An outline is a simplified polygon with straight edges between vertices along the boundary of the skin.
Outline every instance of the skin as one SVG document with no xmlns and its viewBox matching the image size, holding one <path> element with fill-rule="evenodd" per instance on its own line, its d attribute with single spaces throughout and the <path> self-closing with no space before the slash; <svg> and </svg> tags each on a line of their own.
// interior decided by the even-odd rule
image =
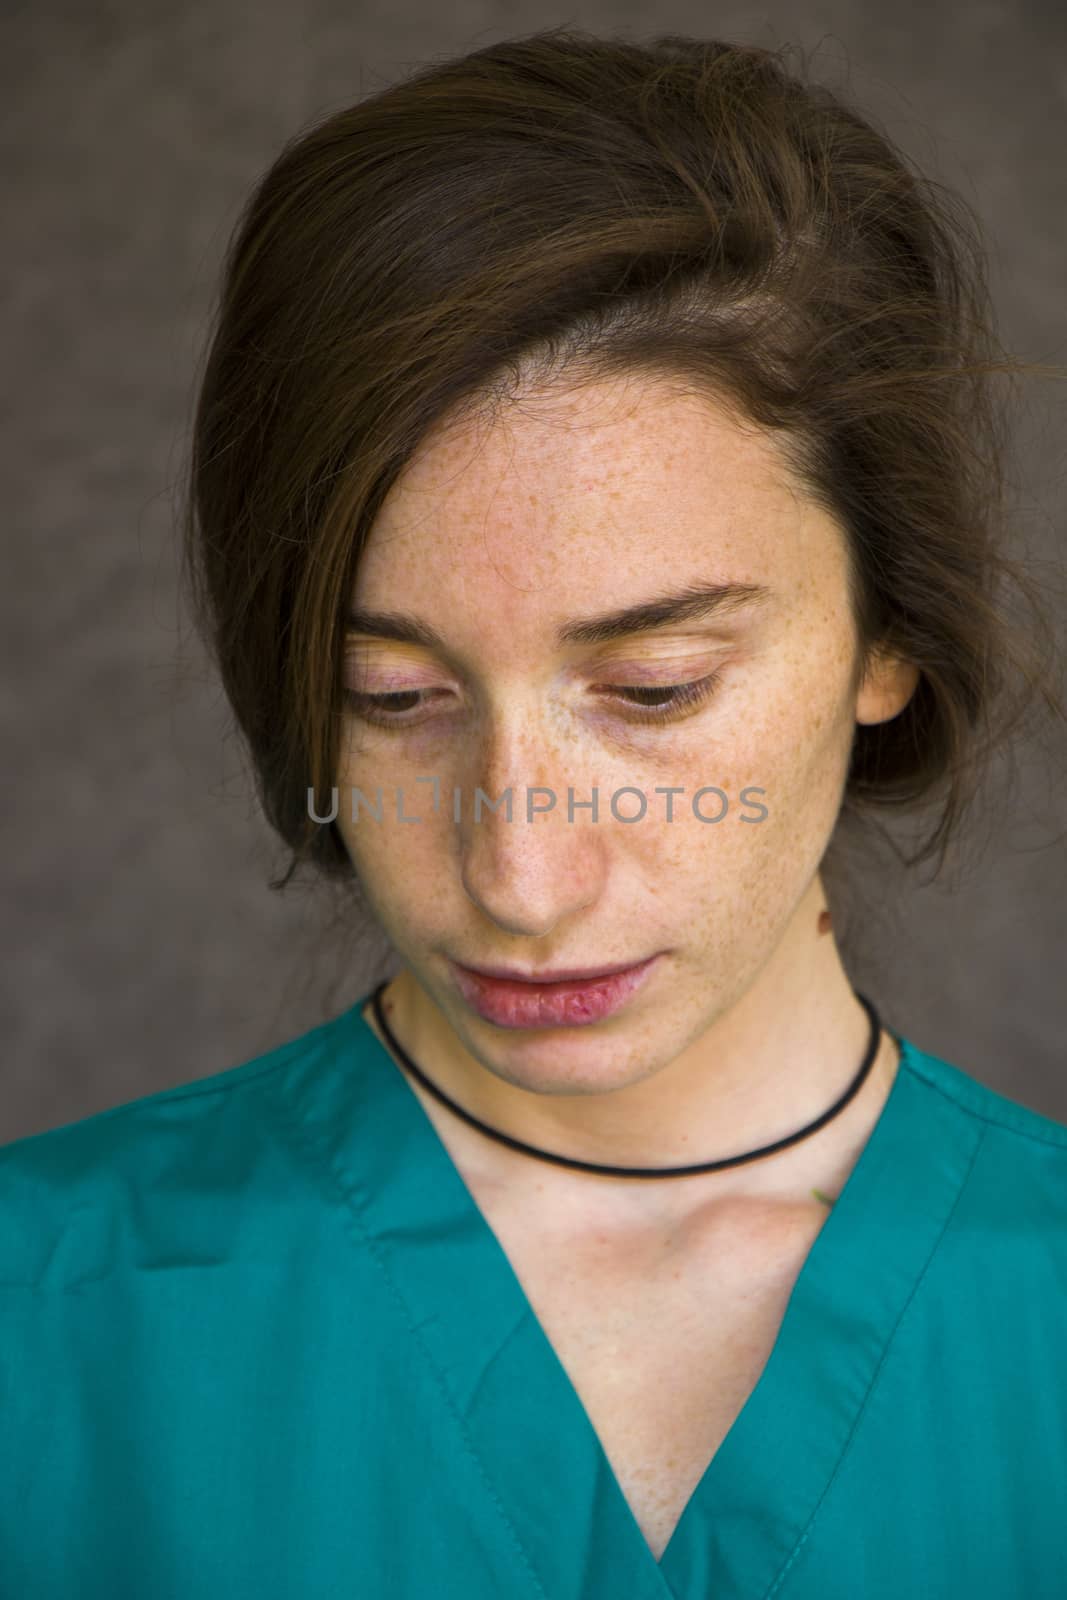
<svg viewBox="0 0 1067 1600">
<path fill-rule="evenodd" d="M 720 403 L 649 376 L 530 393 L 492 423 L 455 419 L 426 440 L 382 505 L 359 568 L 353 602 L 420 618 L 446 637 L 448 653 L 352 632 L 346 645 L 345 686 L 367 693 L 425 690 L 406 726 L 378 727 L 349 705 L 339 767 L 339 828 L 371 904 L 405 965 L 386 993 L 390 1024 L 402 1044 L 444 1091 L 486 1123 L 538 1147 L 592 1162 L 651 1167 L 715 1160 L 780 1139 L 823 1113 L 851 1082 L 868 1044 L 870 1027 L 839 957 L 819 869 L 839 811 L 854 728 L 898 715 L 919 681 L 913 665 L 882 655 L 860 683 L 841 527 L 792 480 L 771 436 L 739 422 Z M 473 1186 L 539 1210 L 547 1226 L 594 1225 L 599 1239 L 644 1240 L 804 1203 L 824 1216 L 881 1111 L 900 1057 L 893 1036 L 882 1032 L 875 1068 L 854 1101 L 821 1131 L 777 1155 L 716 1173 L 662 1181 L 621 1179 L 557 1168 L 486 1139 L 420 1090 L 418 1096 Z M 644 987 L 617 1013 L 593 1025 L 507 1030 L 481 1019 L 456 989 L 445 958 L 522 967 L 603 966 L 641 959 L 665 951 Z M 687 585 L 731 580 L 769 585 L 772 599 L 753 609 L 634 634 L 619 642 L 557 646 L 561 623 L 658 597 Z M 719 667 L 723 676 L 707 701 L 682 716 L 648 724 L 617 692 L 622 685 L 691 683 Z M 710 783 L 726 791 L 730 810 L 717 825 L 694 818 L 689 797 Z M 644 792 L 649 808 L 639 823 L 616 822 L 607 801 L 623 785 Z M 350 818 L 349 785 L 385 795 L 385 821 Z M 525 786 L 548 785 L 558 797 L 556 810 L 526 822 Z M 487 809 L 473 822 L 475 787 L 495 799 L 511 784 L 515 820 Z M 758 785 L 766 820 L 743 824 L 740 791 Z M 581 801 L 600 789 L 599 822 L 583 809 L 567 822 L 567 785 Z M 656 786 L 682 786 L 670 823 Z M 398 789 L 418 825 L 398 822 L 392 800 Z M 434 814 L 430 786 L 415 777 L 438 775 L 444 804 Z M 463 795 L 463 820 L 452 821 L 452 787 Z"/>
</svg>

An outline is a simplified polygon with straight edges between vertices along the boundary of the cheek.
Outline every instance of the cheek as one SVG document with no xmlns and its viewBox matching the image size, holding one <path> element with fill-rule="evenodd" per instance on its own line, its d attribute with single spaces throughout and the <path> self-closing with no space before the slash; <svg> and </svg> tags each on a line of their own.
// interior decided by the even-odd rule
<svg viewBox="0 0 1067 1600">
<path fill-rule="evenodd" d="M 822 667 L 813 659 L 785 663 L 766 692 L 754 700 L 737 723 L 736 759 L 745 769 L 738 782 L 764 786 L 768 791 L 763 800 L 771 814 L 765 827 L 799 825 L 806 819 L 825 821 L 827 809 L 833 809 L 846 773 L 854 723 L 845 685 L 846 663 L 830 653 L 824 653 Z"/>
<path fill-rule="evenodd" d="M 767 697 L 731 722 L 730 730 L 678 771 L 670 781 L 686 785 L 686 793 L 676 800 L 676 823 L 656 830 L 659 864 L 673 897 L 733 911 L 738 917 L 772 916 L 774 907 L 792 899 L 821 861 L 837 818 L 848 764 L 852 725 L 844 700 L 828 703 L 825 682 L 811 687 L 806 706 L 794 691 L 775 704 Z M 729 799 L 729 810 L 719 823 L 702 823 L 692 815 L 691 796 L 704 785 L 718 785 Z M 700 803 L 703 814 L 714 817 L 724 802 L 710 793 Z"/>
<path fill-rule="evenodd" d="M 770 921 L 778 908 L 791 904 L 806 887 L 823 858 L 837 822 L 850 754 L 852 724 L 840 701 L 832 704 L 812 698 L 803 710 L 794 705 L 781 711 L 755 730 L 750 782 L 762 785 L 768 792 L 761 798 L 769 813 L 762 822 L 736 830 L 748 836 L 742 845 L 751 916 Z"/>
<path fill-rule="evenodd" d="M 392 786 L 381 782 L 381 822 L 365 806 L 360 807 L 358 820 L 352 820 L 350 790 L 343 780 L 340 787 L 337 825 L 370 906 L 391 936 L 403 929 L 427 924 L 432 918 L 433 906 L 448 904 L 457 873 L 455 829 L 449 819 L 448 802 L 442 793 L 440 811 L 434 815 L 432 787 L 419 784 L 412 795 L 412 784 Z M 405 816 L 420 819 L 409 822 L 398 820 L 397 793 Z M 374 789 L 360 784 L 369 801 L 377 801 Z"/>
</svg>

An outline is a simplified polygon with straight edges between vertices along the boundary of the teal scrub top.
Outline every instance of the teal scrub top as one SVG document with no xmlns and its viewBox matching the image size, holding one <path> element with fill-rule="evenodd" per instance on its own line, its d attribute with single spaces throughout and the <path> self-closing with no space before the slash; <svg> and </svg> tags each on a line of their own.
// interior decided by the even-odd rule
<svg viewBox="0 0 1067 1600">
<path fill-rule="evenodd" d="M 248 1063 L 0 1148 L 0 1595 L 6 1600 L 760 1600 L 1063 1600 L 1067 1592 L 1067 1127 L 1020 1106 L 908 1041 L 884 1109 L 804 1262 L 763 1375 L 698 1483 L 659 1562 L 643 1538 L 592 1425 L 503 1251 L 401 1069 L 361 1015 L 363 1003 Z"/>
</svg>

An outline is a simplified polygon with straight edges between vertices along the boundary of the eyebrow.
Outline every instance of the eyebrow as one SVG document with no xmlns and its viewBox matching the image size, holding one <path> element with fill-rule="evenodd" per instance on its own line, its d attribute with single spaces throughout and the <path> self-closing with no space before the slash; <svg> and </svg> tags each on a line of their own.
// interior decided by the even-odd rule
<svg viewBox="0 0 1067 1600">
<path fill-rule="evenodd" d="M 688 621 L 705 619 L 713 615 L 728 614 L 760 605 L 771 599 L 772 591 L 766 584 L 731 582 L 688 586 L 682 590 L 616 610 L 569 621 L 557 629 L 557 645 L 605 643 L 636 633 Z M 355 607 L 349 612 L 348 627 L 352 631 L 448 652 L 447 642 L 430 625 L 406 614 Z"/>
</svg>

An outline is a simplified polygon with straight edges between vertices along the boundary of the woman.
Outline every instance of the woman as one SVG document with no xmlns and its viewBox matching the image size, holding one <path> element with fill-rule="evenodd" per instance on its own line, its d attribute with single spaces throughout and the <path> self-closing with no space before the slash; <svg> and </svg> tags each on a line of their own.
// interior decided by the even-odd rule
<svg viewBox="0 0 1067 1600">
<path fill-rule="evenodd" d="M 759 48 L 673 37 L 639 45 L 557 29 L 435 65 L 325 121 L 288 146 L 256 190 L 233 243 L 197 415 L 188 524 L 190 575 L 271 821 L 293 855 L 363 896 L 400 958 L 398 974 L 331 1021 L 254 1061 L 10 1146 L 3 1152 L 5 1463 L 0 1470 L 0 1591 L 12 1595 L 512 1597 L 1061 1596 L 1067 1564 L 1067 1375 L 1060 1357 L 1067 1300 L 1067 1128 L 993 1092 L 882 1023 L 875 1000 L 852 989 L 831 924 L 826 885 L 838 827 L 859 809 L 938 798 L 941 820 L 914 861 L 947 855 L 1016 670 L 1040 680 L 1000 608 L 994 352 L 979 253 L 965 224 L 860 115 Z"/>
</svg>

